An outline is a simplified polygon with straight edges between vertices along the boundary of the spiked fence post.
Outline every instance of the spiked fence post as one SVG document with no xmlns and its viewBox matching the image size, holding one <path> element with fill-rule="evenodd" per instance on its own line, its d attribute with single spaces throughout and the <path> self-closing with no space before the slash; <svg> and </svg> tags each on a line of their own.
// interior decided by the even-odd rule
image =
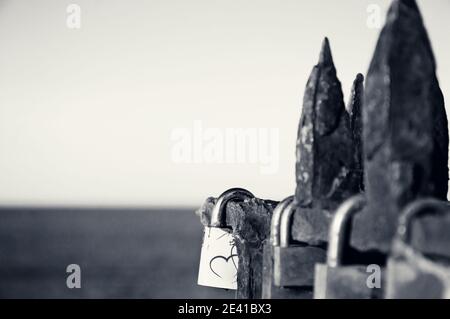
<svg viewBox="0 0 450 319">
<path fill-rule="evenodd" d="M 355 159 L 355 174 L 360 175 L 357 177 L 360 182 L 360 190 L 364 190 L 363 179 L 363 161 L 362 154 L 363 150 L 362 141 L 362 110 L 364 90 L 363 86 L 364 78 L 363 74 L 357 74 L 352 87 L 350 98 L 348 103 L 347 110 L 350 116 L 350 127 L 351 127 L 353 143 Z"/>
<path fill-rule="evenodd" d="M 308 278 L 314 279 L 314 264 L 324 262 L 326 253 L 325 248 L 328 237 L 328 227 L 335 208 L 345 199 L 362 190 L 362 174 L 360 137 L 361 129 L 361 108 L 362 76 L 357 76 L 349 105 L 351 116 L 345 109 L 340 83 L 336 75 L 328 40 L 324 38 L 318 64 L 313 69 L 306 85 L 296 147 L 297 154 L 296 173 L 297 186 L 294 198 L 295 215 L 290 234 L 294 242 L 291 247 L 266 247 L 265 255 L 266 275 L 271 277 L 264 279 L 264 298 L 313 298 L 313 282 L 309 283 Z M 275 285 L 274 278 L 278 278 L 281 287 Z M 303 274 L 301 279 L 288 274 Z"/>
<path fill-rule="evenodd" d="M 318 246 L 325 245 L 328 239 L 328 228 L 334 211 L 341 202 L 352 195 L 362 191 L 362 179 L 359 149 L 355 143 L 359 138 L 359 134 L 360 94 L 362 87 L 362 76 L 357 78 L 354 90 L 354 96 L 350 102 L 351 106 L 353 129 L 351 125 L 350 117 L 345 108 L 341 86 L 336 74 L 328 39 L 324 39 L 320 55 L 319 62 L 313 69 L 307 84 L 304 96 L 302 113 L 298 130 L 297 149 L 296 176 L 297 186 L 295 194 L 296 213 L 294 219 L 292 230 L 292 236 L 294 240 L 311 245 Z"/>
<path fill-rule="evenodd" d="M 363 112 L 365 187 L 368 206 L 355 220 L 351 242 L 353 246 L 363 251 L 374 250 L 388 253 L 396 228 L 398 216 L 405 205 L 417 198 L 429 196 L 445 200 L 448 186 L 448 129 L 443 97 L 435 74 L 436 66 L 430 43 L 417 5 L 414 0 L 395 0 L 390 7 L 385 25 L 381 32 L 367 76 Z"/>
</svg>

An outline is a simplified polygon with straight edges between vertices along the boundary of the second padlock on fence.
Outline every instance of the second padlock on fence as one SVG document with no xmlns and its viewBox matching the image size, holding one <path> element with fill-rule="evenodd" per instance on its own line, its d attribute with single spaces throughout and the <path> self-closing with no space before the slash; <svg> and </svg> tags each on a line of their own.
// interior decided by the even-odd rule
<svg viewBox="0 0 450 319">
<path fill-rule="evenodd" d="M 265 248 L 265 259 L 263 293 L 263 298 L 312 298 L 314 279 L 314 264 L 325 261 L 326 255 L 326 250 L 320 247 L 316 247 L 298 243 L 294 243 L 291 239 L 291 229 L 293 217 L 295 210 L 293 206 L 293 196 L 290 196 L 279 203 L 272 216 L 271 225 L 270 241 Z"/>
</svg>

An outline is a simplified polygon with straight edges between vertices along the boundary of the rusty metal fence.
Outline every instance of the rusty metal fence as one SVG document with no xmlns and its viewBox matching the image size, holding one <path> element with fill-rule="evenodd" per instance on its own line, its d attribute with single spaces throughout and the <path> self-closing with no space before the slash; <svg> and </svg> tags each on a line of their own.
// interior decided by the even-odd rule
<svg viewBox="0 0 450 319">
<path fill-rule="evenodd" d="M 243 189 L 230 189 L 217 198 L 209 198 L 197 212 L 205 229 L 203 248 L 214 258 L 203 256 L 200 277 L 209 271 L 219 280 L 229 280 L 236 290 L 236 298 L 450 298 L 450 248 L 449 244 L 450 208 L 447 203 L 448 179 L 448 126 L 443 97 L 436 75 L 436 64 L 426 30 L 416 2 L 408 0 L 395 0 L 392 4 L 377 43 L 367 75 L 356 74 L 349 105 L 345 107 L 341 85 L 337 76 L 328 39 L 324 39 L 318 62 L 313 68 L 305 90 L 296 146 L 296 189 L 281 202 L 259 199 Z M 231 247 L 228 255 L 214 252 L 217 238 L 211 235 L 211 229 L 230 237 L 223 247 Z M 218 269 L 235 275 L 227 278 Z M 207 277 L 202 284 L 209 285 Z"/>
</svg>

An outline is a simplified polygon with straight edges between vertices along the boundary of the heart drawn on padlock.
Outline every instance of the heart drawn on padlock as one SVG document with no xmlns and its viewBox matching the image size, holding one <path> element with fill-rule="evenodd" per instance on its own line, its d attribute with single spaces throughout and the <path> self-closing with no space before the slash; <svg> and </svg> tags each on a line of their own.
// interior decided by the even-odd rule
<svg viewBox="0 0 450 319">
<path fill-rule="evenodd" d="M 231 249 L 230 255 L 226 257 L 227 256 L 218 255 L 214 257 L 210 260 L 209 267 L 213 274 L 222 279 L 227 280 L 235 280 L 237 269 L 237 262 L 236 260 L 238 256 L 235 250 L 235 245 Z M 230 277 L 231 274 L 234 278 L 223 278 L 226 277 Z"/>
<path fill-rule="evenodd" d="M 213 287 L 228 289 L 237 289 L 237 272 L 239 259 L 237 252 L 236 243 L 231 232 L 227 229 L 223 229 L 215 227 L 208 227 L 205 231 L 201 254 L 199 270 L 198 284 Z"/>
</svg>

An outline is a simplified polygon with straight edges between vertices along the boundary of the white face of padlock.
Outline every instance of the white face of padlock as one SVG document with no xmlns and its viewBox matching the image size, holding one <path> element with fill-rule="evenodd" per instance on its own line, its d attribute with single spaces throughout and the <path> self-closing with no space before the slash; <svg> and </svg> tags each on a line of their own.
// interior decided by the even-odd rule
<svg viewBox="0 0 450 319">
<path fill-rule="evenodd" d="M 221 228 L 213 227 L 205 227 L 204 232 L 204 237 L 201 252 L 198 280 L 198 285 L 229 289 L 237 289 L 237 279 L 238 257 L 233 237 L 230 231 Z"/>
</svg>

